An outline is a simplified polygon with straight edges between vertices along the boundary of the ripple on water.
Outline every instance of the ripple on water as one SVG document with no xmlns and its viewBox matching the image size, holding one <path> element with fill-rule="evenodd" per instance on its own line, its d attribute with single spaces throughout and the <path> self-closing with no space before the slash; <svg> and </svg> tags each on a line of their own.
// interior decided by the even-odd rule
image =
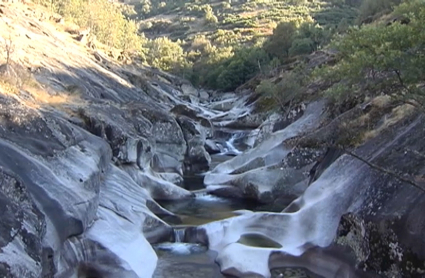
<svg viewBox="0 0 425 278">
<path fill-rule="evenodd" d="M 202 193 L 195 194 L 197 195 L 194 197 L 200 201 L 210 202 L 214 202 L 229 203 L 229 201 L 221 197 L 215 196 L 204 192 Z"/>
<path fill-rule="evenodd" d="M 168 242 L 158 244 L 154 245 L 154 249 L 158 251 L 163 251 L 179 255 L 185 255 L 199 253 L 205 252 L 207 249 L 206 247 L 198 244 L 185 243 L 181 242 L 176 242 L 174 243 Z"/>
</svg>

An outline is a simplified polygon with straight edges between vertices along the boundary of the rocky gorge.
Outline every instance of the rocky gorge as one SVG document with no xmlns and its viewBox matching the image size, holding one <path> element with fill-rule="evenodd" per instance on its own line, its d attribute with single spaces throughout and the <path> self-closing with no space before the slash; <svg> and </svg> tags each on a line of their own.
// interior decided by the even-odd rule
<svg viewBox="0 0 425 278">
<path fill-rule="evenodd" d="M 135 63 L 127 65 L 117 62 L 99 49 L 89 47 L 61 30 L 62 26 L 34 5 L 2 2 L 0 6 L 1 43 L 15 45 L 11 63 L 3 65 L 0 91 L 0 277 L 298 277 L 423 277 L 425 270 L 424 250 L 425 218 L 423 212 L 425 208 L 425 117 L 407 104 L 399 107 L 387 107 L 385 101 L 371 100 L 354 107 L 337 118 L 332 117 L 325 100 L 319 99 L 300 104 L 286 117 L 255 113 L 255 99 L 250 91 L 221 94 L 196 89 L 186 81 L 164 72 Z M 347 125 L 346 118 L 354 122 L 383 110 L 377 120 L 374 135 L 354 149 L 347 150 L 330 143 Z M 192 214 L 203 206 L 207 208 L 195 218 Z M 176 246 L 185 250 L 173 256 Z M 195 179 L 199 188 L 192 189 Z"/>
</svg>

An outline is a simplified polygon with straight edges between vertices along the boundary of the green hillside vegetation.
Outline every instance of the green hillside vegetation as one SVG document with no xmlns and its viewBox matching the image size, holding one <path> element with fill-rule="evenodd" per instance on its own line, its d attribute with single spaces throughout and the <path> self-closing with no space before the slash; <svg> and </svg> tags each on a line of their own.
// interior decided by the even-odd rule
<svg viewBox="0 0 425 278">
<path fill-rule="evenodd" d="M 422 26 L 424 25 L 423 0 L 406 1 L 400 5 L 400 0 L 315 0 L 305 1 L 301 0 L 207 1 L 200 0 L 186 1 L 166 1 L 146 0 L 138 1 L 132 7 L 105 0 L 35 0 L 82 27 L 90 27 L 98 40 L 109 46 L 119 48 L 131 55 L 139 55 L 146 64 L 174 73 L 190 80 L 196 85 L 226 91 L 235 89 L 255 76 L 261 75 L 264 80 L 256 90 L 262 93 L 264 99 L 271 98 L 274 105 L 281 106 L 305 90 L 299 89 L 315 79 L 331 85 L 326 91 L 326 95 L 338 101 L 358 95 L 385 93 L 419 104 L 423 103 L 423 87 L 419 86 L 423 79 L 424 60 Z M 331 49 L 337 52 L 337 63 L 314 71 L 303 67 L 304 56 L 321 49 Z M 297 69 L 273 82 L 266 79 L 278 69 L 290 65 Z"/>
<path fill-rule="evenodd" d="M 264 79 L 256 88 L 257 93 L 261 94 L 260 109 L 266 110 L 275 109 L 283 111 L 290 108 L 291 104 L 310 97 L 307 86 L 314 84 L 320 87 L 320 96 L 324 96 L 333 102 L 334 106 L 341 110 L 348 109 L 357 103 L 361 103 L 377 96 L 388 96 L 395 106 L 405 103 L 411 104 L 420 109 L 425 110 L 425 33 L 423 29 L 425 22 L 425 3 L 421 0 L 405 1 L 400 6 L 391 6 L 396 9 L 385 15 L 380 12 L 380 16 L 372 24 L 350 27 L 345 33 L 334 36 L 330 44 L 326 48 L 330 52 L 335 53 L 332 63 L 323 65 L 319 68 L 308 68 L 302 60 L 298 59 L 295 68 L 284 73 L 278 78 Z"/>
<path fill-rule="evenodd" d="M 291 0 L 276 1 L 270 0 L 240 1 L 207 1 L 203 0 L 187 1 L 164 1 L 145 0 L 134 4 L 134 9 L 137 13 L 133 18 L 141 19 L 141 31 L 149 38 L 154 39 L 163 36 L 169 39 L 168 44 L 175 42 L 182 48 L 184 53 L 183 58 L 180 52 L 175 55 L 170 54 L 160 59 L 164 60 L 179 56 L 179 60 L 186 59 L 186 64 L 170 70 L 187 78 L 197 85 L 225 91 L 233 90 L 247 81 L 258 73 L 266 72 L 284 62 L 291 56 L 307 54 L 316 50 L 328 42 L 332 34 L 342 31 L 355 22 L 357 16 L 359 1 L 353 0 L 314 1 Z M 146 61 L 157 67 L 161 67 L 162 62 L 152 59 L 152 53 L 148 53 Z M 283 53 L 279 49 L 282 44 L 286 46 Z M 285 26 L 292 26 L 292 31 Z M 292 34 L 284 34 L 288 30 Z"/>
<path fill-rule="evenodd" d="M 62 0 L 58 1 L 35 0 L 82 27 L 90 27 L 98 40 L 109 46 L 119 48 L 125 52 L 139 55 L 149 65 L 177 74 L 190 80 L 196 85 L 222 90 L 233 90 L 257 74 L 266 72 L 284 62 L 291 56 L 306 54 L 316 50 L 329 41 L 331 35 L 344 29 L 354 22 L 357 14 L 356 1 L 325 0 L 299 1 L 292 0 L 280 1 L 265 0 L 249 1 L 167 1 L 145 0 L 135 2 L 133 6 L 129 6 L 104 0 Z M 288 26 L 292 26 L 291 35 L 285 34 Z M 285 48 L 283 53 L 278 49 L 283 41 Z"/>
<path fill-rule="evenodd" d="M 332 46 L 338 50 L 338 63 L 316 70 L 316 75 L 333 85 L 325 91 L 326 95 L 337 101 L 343 101 L 348 98 L 353 97 L 375 96 L 379 94 L 389 95 L 396 101 L 408 102 L 418 107 L 425 108 L 425 33 L 423 29 L 425 25 L 425 3 L 420 0 L 406 2 L 400 5 L 395 10 L 386 20 L 377 22 L 372 25 L 362 26 L 362 28 L 351 28 L 347 34 L 334 40 Z"/>
</svg>

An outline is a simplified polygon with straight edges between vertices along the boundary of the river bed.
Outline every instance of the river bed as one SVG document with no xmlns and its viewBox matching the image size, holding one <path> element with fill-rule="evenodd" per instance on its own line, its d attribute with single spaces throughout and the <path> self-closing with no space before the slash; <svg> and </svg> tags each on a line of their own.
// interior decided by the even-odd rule
<svg viewBox="0 0 425 278">
<path fill-rule="evenodd" d="M 177 278 L 212 278 L 233 277 L 222 274 L 218 265 L 215 261 L 216 252 L 207 249 L 207 247 L 196 244 L 181 242 L 183 236 L 179 233 L 183 230 L 177 228 L 183 226 L 195 226 L 235 216 L 238 210 L 265 211 L 280 212 L 288 205 L 289 201 L 276 204 L 270 204 L 266 205 L 246 200 L 225 198 L 211 195 L 206 191 L 203 182 L 203 173 L 185 178 L 184 187 L 189 190 L 195 192 L 196 197 L 188 200 L 168 201 L 160 201 L 159 204 L 180 218 L 181 223 L 168 223 L 172 225 L 178 224 L 175 231 L 176 242 L 164 242 L 153 246 L 158 256 L 158 262 L 153 278 L 166 278 L 170 277 Z M 271 269 L 271 278 L 329 278 L 320 274 L 325 268 L 343 266 L 343 269 L 348 269 L 348 273 L 355 273 L 352 266 L 355 262 L 341 250 L 332 246 L 324 249 L 314 248 L 301 257 L 288 256 L 280 259 L 282 267 Z M 243 141 L 240 134 L 236 137 L 231 135 L 223 144 L 222 153 L 212 155 L 211 168 L 233 157 L 247 147 L 237 144 Z M 248 235 L 238 241 L 244 245 L 264 247 L 268 246 L 273 248 L 276 243 L 256 235 Z M 362 276 L 345 276 L 345 272 L 335 278 L 358 277 Z"/>
</svg>

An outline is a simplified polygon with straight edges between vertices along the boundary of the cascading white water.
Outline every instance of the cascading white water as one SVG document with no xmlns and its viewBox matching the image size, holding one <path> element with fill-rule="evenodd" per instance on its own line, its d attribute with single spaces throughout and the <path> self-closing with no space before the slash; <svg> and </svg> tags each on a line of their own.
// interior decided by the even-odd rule
<svg viewBox="0 0 425 278">
<path fill-rule="evenodd" d="M 176 228 L 175 230 L 174 228 L 174 234 L 175 242 L 183 242 L 184 240 L 185 231 L 184 229 L 180 229 Z"/>
<path fill-rule="evenodd" d="M 225 143 L 227 149 L 227 153 L 231 153 L 237 155 L 241 154 L 242 152 L 237 149 L 234 145 L 234 141 L 240 137 L 240 133 L 234 133 L 231 138 L 227 141 Z"/>
</svg>

